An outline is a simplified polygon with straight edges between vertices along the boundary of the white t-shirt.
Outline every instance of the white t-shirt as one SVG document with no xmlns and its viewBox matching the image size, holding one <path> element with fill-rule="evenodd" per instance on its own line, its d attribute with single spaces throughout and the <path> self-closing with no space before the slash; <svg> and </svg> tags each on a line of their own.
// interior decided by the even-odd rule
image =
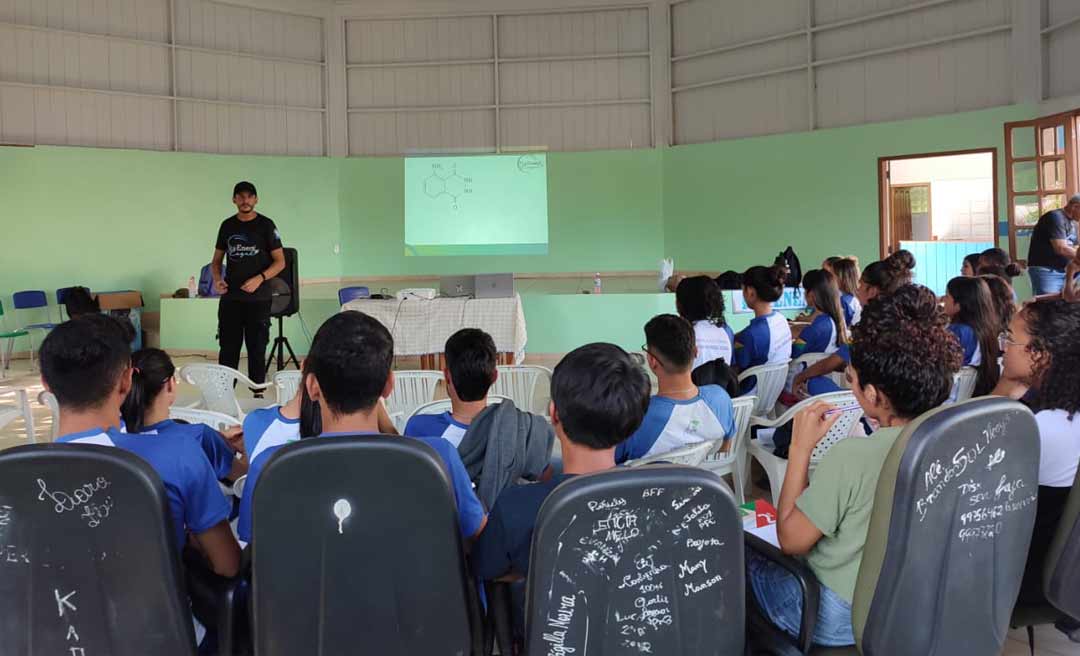
<svg viewBox="0 0 1080 656">
<path fill-rule="evenodd" d="M 1034 415 L 1040 432 L 1041 449 L 1039 478 L 1039 485 L 1051 487 L 1069 487 L 1073 485 L 1080 459 L 1080 415 L 1069 420 L 1066 410 L 1042 410 Z"/>
<path fill-rule="evenodd" d="M 729 365 L 733 364 L 732 359 L 733 337 L 728 326 L 720 327 L 706 320 L 701 320 L 693 323 L 698 353 L 692 364 L 692 368 L 696 368 L 701 365 L 722 357 Z"/>
</svg>

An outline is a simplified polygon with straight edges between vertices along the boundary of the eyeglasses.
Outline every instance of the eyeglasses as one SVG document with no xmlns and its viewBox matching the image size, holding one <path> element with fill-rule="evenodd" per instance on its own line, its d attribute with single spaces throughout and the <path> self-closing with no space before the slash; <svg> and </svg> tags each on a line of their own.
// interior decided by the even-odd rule
<svg viewBox="0 0 1080 656">
<path fill-rule="evenodd" d="M 1020 347 L 1027 347 L 1028 343 L 1021 343 L 1014 341 L 1008 333 L 1001 333 L 998 338 L 999 349 L 1004 352 L 1009 346 Z"/>
</svg>

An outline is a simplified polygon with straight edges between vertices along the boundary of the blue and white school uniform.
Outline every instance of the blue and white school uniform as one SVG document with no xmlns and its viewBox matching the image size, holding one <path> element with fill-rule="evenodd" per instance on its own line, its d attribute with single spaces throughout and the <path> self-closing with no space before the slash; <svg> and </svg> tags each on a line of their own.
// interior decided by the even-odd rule
<svg viewBox="0 0 1080 656">
<path fill-rule="evenodd" d="M 736 335 L 733 356 L 737 367 L 742 371 L 755 366 L 787 362 L 791 358 L 792 344 L 791 330 L 785 317 L 775 310 L 771 314 L 753 318 L 747 327 Z M 756 379 L 752 377 L 742 383 L 740 392 L 744 395 L 752 394 L 756 389 Z"/>
<path fill-rule="evenodd" d="M 413 438 L 423 442 L 434 449 L 442 459 L 450 475 L 458 513 L 460 531 L 463 537 L 470 537 L 479 531 L 485 516 L 484 508 L 473 490 L 472 483 L 456 449 L 446 440 L 436 437 L 417 437 Z M 255 489 L 262 470 L 277 451 L 284 447 L 286 443 L 280 443 L 260 450 L 256 456 L 251 459 L 243 496 L 241 500 L 237 528 L 239 539 L 246 543 L 251 541 L 252 517 L 252 501 Z M 318 439 L 361 435 L 365 433 L 323 433 Z"/>
<path fill-rule="evenodd" d="M 168 438 L 190 439 L 196 442 L 204 453 L 214 470 L 219 480 L 226 479 L 231 472 L 236 453 L 231 449 L 217 430 L 205 424 L 183 424 L 170 419 L 166 420 L 144 427 L 140 435 L 158 435 Z"/>
<path fill-rule="evenodd" d="M 185 532 L 202 533 L 228 519 L 232 507 L 222 492 L 213 468 L 196 441 L 187 439 L 159 439 L 151 436 L 126 434 L 111 428 L 107 430 L 96 429 L 62 436 L 55 440 L 60 443 L 101 445 L 121 448 L 138 456 L 150 464 L 162 480 L 169 504 L 175 542 L 181 550 L 185 543 Z"/>
<path fill-rule="evenodd" d="M 722 387 L 715 385 L 706 385 L 698 388 L 698 395 L 688 400 L 678 400 L 653 395 L 641 426 L 626 440 L 617 446 L 615 458 L 617 463 L 663 453 L 697 443 L 719 439 L 730 439 L 734 432 L 734 416 L 731 398 Z"/>
<path fill-rule="evenodd" d="M 860 322 L 862 307 L 860 301 L 853 294 L 841 293 L 841 300 L 845 321 L 848 327 L 853 326 Z"/>
<path fill-rule="evenodd" d="M 451 412 L 445 412 L 440 414 L 422 414 L 414 416 L 408 421 L 403 434 L 410 437 L 439 437 L 446 440 L 454 447 L 458 448 L 469 426 L 453 419 Z"/>
<path fill-rule="evenodd" d="M 981 363 L 981 351 L 977 335 L 972 327 L 966 324 L 960 323 L 951 323 L 948 327 L 951 332 L 956 336 L 963 350 L 964 355 L 963 362 L 964 366 L 978 367 Z"/>
<path fill-rule="evenodd" d="M 696 368 L 701 365 L 722 358 L 729 365 L 733 364 L 732 359 L 735 337 L 730 327 L 726 325 L 718 326 L 707 320 L 700 320 L 693 323 L 697 351 L 697 355 L 692 364 L 692 368 Z"/>
<path fill-rule="evenodd" d="M 243 423 L 243 434 L 245 449 L 249 463 L 253 463 L 256 457 L 268 448 L 283 445 L 300 439 L 300 420 L 288 418 L 282 415 L 280 406 L 255 410 L 247 415 Z"/>
<path fill-rule="evenodd" d="M 793 341 L 791 357 L 796 358 L 806 354 L 820 353 L 831 354 L 838 350 L 837 341 L 837 328 L 832 318 L 825 314 L 819 314 L 812 322 L 801 331 L 798 339 Z"/>
</svg>

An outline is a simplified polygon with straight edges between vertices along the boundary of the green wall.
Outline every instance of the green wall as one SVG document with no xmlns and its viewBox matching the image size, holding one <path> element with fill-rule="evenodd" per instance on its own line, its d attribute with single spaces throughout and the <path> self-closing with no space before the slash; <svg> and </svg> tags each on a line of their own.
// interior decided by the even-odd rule
<svg viewBox="0 0 1080 656">
<path fill-rule="evenodd" d="M 0 299 L 9 305 L 12 290 L 84 284 L 94 289 L 141 288 L 150 311 L 158 309 L 158 296 L 180 287 L 209 260 L 217 225 L 231 211 L 231 184 L 240 179 L 252 179 L 261 191 L 259 209 L 276 220 L 287 243 L 301 251 L 301 276 L 309 279 L 360 276 L 433 275 L 479 271 L 558 272 L 654 270 L 660 257 L 673 256 L 680 270 L 722 270 L 769 262 L 784 245 L 795 244 L 807 269 L 833 253 L 856 254 L 865 263 L 878 257 L 877 157 L 993 146 L 999 150 L 1000 220 L 1006 218 L 1003 123 L 1037 115 L 1036 108 L 1017 106 L 927 119 L 661 149 L 549 154 L 549 254 L 541 256 L 487 257 L 405 257 L 403 253 L 403 164 L 401 158 L 339 159 L 235 156 L 54 147 L 0 148 Z M 535 339 L 560 320 L 557 313 L 539 320 Z M 1018 278 L 1018 292 L 1026 293 L 1026 278 Z"/>
<path fill-rule="evenodd" d="M 549 181 L 549 254 L 541 256 L 433 257 L 404 256 L 404 167 L 401 158 L 342 159 L 339 169 L 339 201 L 341 209 L 342 252 L 342 272 L 344 276 L 445 274 L 487 272 L 568 272 L 654 269 L 664 253 L 661 190 L 663 152 L 658 150 L 629 150 L 580 153 L 552 153 L 547 156 Z"/>
<path fill-rule="evenodd" d="M 838 254 L 856 254 L 864 265 L 879 258 L 878 157 L 990 147 L 998 149 L 999 221 L 1007 220 L 1003 123 L 1035 116 L 1035 108 L 1016 106 L 940 117 L 670 148 L 663 154 L 664 244 L 680 269 L 740 270 L 756 264 L 768 264 L 786 245 L 794 245 L 805 269 L 818 267 L 825 257 Z"/>
<path fill-rule="evenodd" d="M 339 232 L 336 162 L 328 159 L 225 156 L 77 148 L 0 148 L 0 237 L 3 255 L 0 259 L 0 297 L 9 308 L 11 292 L 23 289 L 51 289 L 80 283 L 95 290 L 140 289 L 149 310 L 156 310 L 160 293 L 170 293 L 185 285 L 211 258 L 218 225 L 236 209 L 231 204 L 232 184 L 241 179 L 251 179 L 261 192 L 259 210 L 274 219 L 287 242 L 304 253 L 324 253 L 303 260 L 304 277 L 337 277 L 341 266 L 331 251 Z"/>
</svg>

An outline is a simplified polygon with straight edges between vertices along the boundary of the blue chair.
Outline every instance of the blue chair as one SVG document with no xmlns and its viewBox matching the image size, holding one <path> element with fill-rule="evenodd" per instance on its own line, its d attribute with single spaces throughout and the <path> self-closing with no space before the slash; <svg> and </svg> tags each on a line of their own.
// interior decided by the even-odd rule
<svg viewBox="0 0 1080 656">
<path fill-rule="evenodd" d="M 58 316 L 61 321 L 63 321 L 71 317 L 66 315 L 66 304 L 67 296 L 74 287 L 65 287 L 57 289 L 55 293 L 57 306 L 58 306 Z"/>
<path fill-rule="evenodd" d="M 352 286 L 339 289 L 338 293 L 339 303 L 341 306 L 353 300 L 362 299 L 366 299 L 370 297 L 370 291 L 368 287 L 364 286 Z"/>
<path fill-rule="evenodd" d="M 31 356 L 31 367 L 33 367 L 35 346 L 34 347 L 33 331 L 41 331 L 46 334 L 58 325 L 52 322 L 46 292 L 39 290 L 27 290 L 13 293 L 13 308 L 18 311 L 41 309 L 45 310 L 46 321 L 22 326 L 21 330 L 29 332 L 29 336 Z"/>
</svg>

